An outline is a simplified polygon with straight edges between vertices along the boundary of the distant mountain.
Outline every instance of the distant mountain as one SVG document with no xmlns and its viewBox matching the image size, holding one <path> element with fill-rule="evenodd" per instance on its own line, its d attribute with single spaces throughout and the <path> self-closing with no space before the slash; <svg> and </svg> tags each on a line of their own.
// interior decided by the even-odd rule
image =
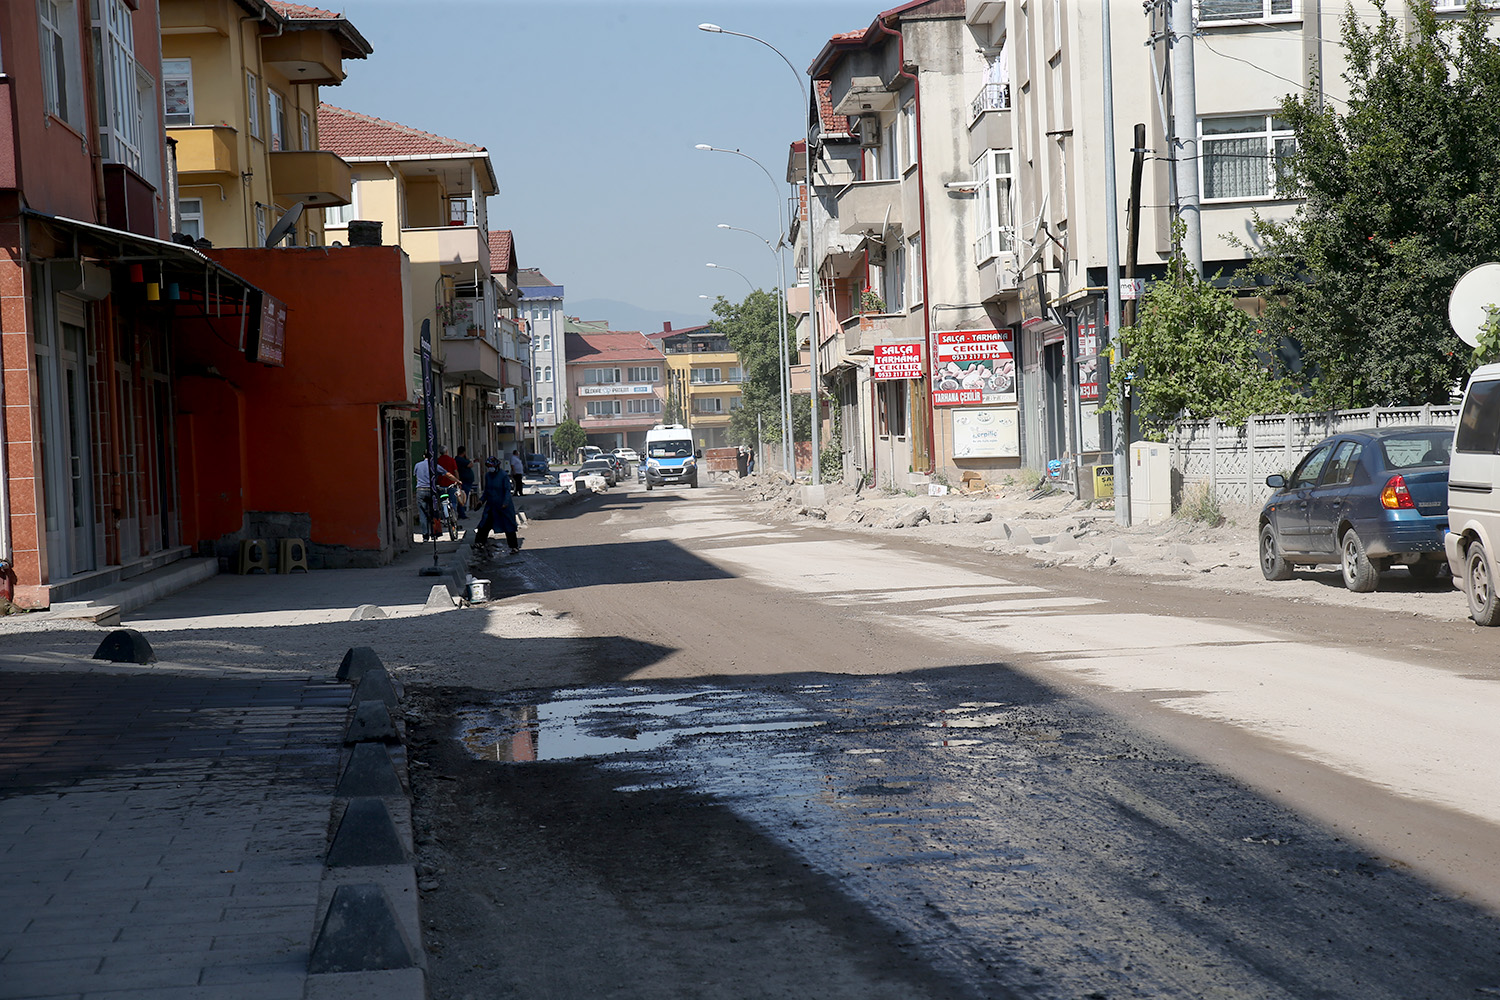
<svg viewBox="0 0 1500 1000">
<path fill-rule="evenodd" d="M 711 316 L 706 312 L 699 316 L 658 309 L 645 309 L 638 306 L 615 300 L 597 299 L 574 300 L 568 297 L 564 302 L 564 310 L 568 315 L 584 320 L 607 320 L 611 330 L 650 333 L 662 331 L 663 322 L 669 322 L 676 329 L 698 326 L 709 322 Z"/>
</svg>

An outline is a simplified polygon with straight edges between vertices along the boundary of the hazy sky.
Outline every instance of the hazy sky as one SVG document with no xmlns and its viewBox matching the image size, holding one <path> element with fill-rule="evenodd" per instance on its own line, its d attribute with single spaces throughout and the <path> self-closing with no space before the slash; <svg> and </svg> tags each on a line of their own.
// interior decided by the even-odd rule
<svg viewBox="0 0 1500 1000">
<path fill-rule="evenodd" d="M 709 260 L 743 272 L 758 287 L 774 287 L 775 264 L 765 245 L 749 235 L 715 228 L 721 222 L 755 231 L 775 243 L 777 195 L 785 196 L 787 149 L 805 127 L 797 83 L 831 34 L 864 28 L 894 0 L 871 4 L 833 0 L 666 0 L 600 3 L 578 0 L 347 0 L 314 5 L 341 10 L 375 48 L 369 60 L 346 62 L 347 81 L 322 93 L 327 102 L 487 147 L 499 178 L 500 194 L 488 205 L 491 228 L 513 230 L 521 267 L 536 267 L 567 287 L 567 300 L 614 299 L 654 312 L 709 318 L 703 294 L 740 299 L 748 289 L 738 275 L 704 267 Z M 770 49 L 752 40 L 697 30 L 703 21 L 760 37 L 787 55 L 797 75 Z M 738 156 L 694 150 L 699 143 L 742 150 L 765 165 L 778 190 L 754 164 Z"/>
</svg>

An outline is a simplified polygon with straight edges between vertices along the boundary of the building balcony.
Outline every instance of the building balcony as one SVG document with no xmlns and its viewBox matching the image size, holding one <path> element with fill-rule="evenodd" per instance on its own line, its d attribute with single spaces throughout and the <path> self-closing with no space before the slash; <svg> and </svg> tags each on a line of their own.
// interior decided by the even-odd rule
<svg viewBox="0 0 1500 1000">
<path fill-rule="evenodd" d="M 971 157 L 976 158 L 985 150 L 1011 150 L 1014 146 L 1014 132 L 1009 104 L 1009 85 L 986 85 L 971 104 L 972 115 L 968 130 Z"/>
<path fill-rule="evenodd" d="M 414 264 L 437 264 L 444 274 L 462 276 L 483 263 L 487 268 L 487 235 L 474 226 L 449 226 L 444 227 L 401 229 L 401 245 Z"/>
<path fill-rule="evenodd" d="M 175 2 L 160 4 L 160 33 L 165 36 L 187 34 L 211 33 L 226 37 L 239 28 L 237 16 L 240 12 L 238 7 L 215 0 L 175 0 Z M 171 46 L 164 46 L 166 57 L 172 58 Z"/>
<path fill-rule="evenodd" d="M 272 190 L 282 204 L 299 201 L 318 208 L 349 204 L 352 199 L 352 167 L 335 153 L 323 150 L 303 151 L 274 151 L 270 153 Z"/>
<path fill-rule="evenodd" d="M 295 30 L 261 38 L 262 61 L 280 70 L 290 80 L 300 84 L 337 85 L 343 82 L 345 74 L 342 68 L 342 53 L 338 40 L 331 31 L 317 30 Z"/>
<path fill-rule="evenodd" d="M 902 227 L 903 219 L 901 181 L 896 179 L 855 182 L 841 189 L 836 196 L 836 210 L 839 232 L 845 235 L 873 231 L 879 235 L 887 225 Z"/>
<path fill-rule="evenodd" d="M 178 175 L 203 175 L 216 174 L 239 175 L 237 130 L 227 125 L 176 126 L 167 130 L 167 134 L 176 141 Z"/>
<path fill-rule="evenodd" d="M 855 314 L 841 321 L 844 354 L 865 356 L 872 355 L 874 344 L 890 341 L 906 334 L 907 316 L 903 313 L 886 314 Z"/>
<path fill-rule="evenodd" d="M 501 361 L 498 350 L 483 336 L 465 337 L 445 338 L 441 341 L 445 380 L 460 381 L 497 389 L 501 384 Z"/>
<path fill-rule="evenodd" d="M 965 22 L 972 25 L 1003 24 L 1005 16 L 1006 6 L 1005 0 L 966 0 L 965 7 Z"/>
</svg>

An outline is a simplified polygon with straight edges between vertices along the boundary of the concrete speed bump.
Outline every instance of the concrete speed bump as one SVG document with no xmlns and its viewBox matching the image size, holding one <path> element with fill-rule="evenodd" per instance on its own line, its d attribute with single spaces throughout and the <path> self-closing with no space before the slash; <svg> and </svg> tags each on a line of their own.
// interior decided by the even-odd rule
<svg viewBox="0 0 1500 1000">
<path fill-rule="evenodd" d="M 340 885 L 335 891 L 309 957 L 308 970 L 311 974 L 361 972 L 413 968 L 417 963 L 415 951 L 384 889 L 378 884 Z"/>
<path fill-rule="evenodd" d="M 347 726 L 343 741 L 346 746 L 369 742 L 396 744 L 401 742 L 395 720 L 388 705 L 383 700 L 374 699 L 358 702 L 354 715 Z"/>
<path fill-rule="evenodd" d="M 351 757 L 336 787 L 335 796 L 340 798 L 400 796 L 405 793 L 388 749 L 377 742 L 356 743 Z"/>
<path fill-rule="evenodd" d="M 1034 544 L 1032 536 L 1029 530 L 1023 525 L 1015 525 L 1005 524 L 1003 526 L 1009 540 L 1012 544 L 1021 545 L 1029 545 Z"/>
<path fill-rule="evenodd" d="M 425 602 L 425 607 L 431 609 L 452 609 L 455 605 L 454 599 L 448 588 L 443 585 L 433 585 Z"/>
<path fill-rule="evenodd" d="M 394 711 L 399 708 L 400 696 L 396 686 L 388 671 L 381 666 L 367 670 L 360 679 L 350 700 L 356 703 L 371 700 L 381 700 Z"/>
<path fill-rule="evenodd" d="M 127 663 L 144 664 L 155 662 L 156 658 L 149 641 L 138 631 L 131 629 L 116 629 L 106 636 L 93 655 L 93 659 Z"/>
<path fill-rule="evenodd" d="M 337 679 L 357 683 L 368 669 L 383 668 L 383 663 L 371 646 L 351 647 L 345 654 L 336 675 Z"/>
<path fill-rule="evenodd" d="M 1066 532 L 1060 532 L 1053 541 L 1050 547 L 1051 551 L 1056 552 L 1071 552 L 1080 550 L 1080 546 L 1076 538 Z"/>
<path fill-rule="evenodd" d="M 379 606 L 371 604 L 361 604 L 351 612 L 350 621 L 377 619 L 383 619 L 388 617 L 385 611 Z"/>
<path fill-rule="evenodd" d="M 340 867 L 405 864 L 410 860 L 384 801 L 378 797 L 357 797 L 350 799 L 325 860 L 327 867 Z"/>
</svg>

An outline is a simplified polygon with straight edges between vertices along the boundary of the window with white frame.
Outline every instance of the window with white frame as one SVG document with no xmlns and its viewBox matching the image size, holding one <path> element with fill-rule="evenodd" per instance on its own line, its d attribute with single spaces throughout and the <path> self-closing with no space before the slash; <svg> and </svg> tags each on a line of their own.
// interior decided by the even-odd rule
<svg viewBox="0 0 1500 1000">
<path fill-rule="evenodd" d="M 95 0 L 92 26 L 97 97 L 99 105 L 99 128 L 100 148 L 106 160 L 125 164 L 138 172 L 142 170 L 141 139 L 141 103 L 137 79 L 138 69 L 134 52 L 134 34 L 131 9 L 121 0 Z"/>
<path fill-rule="evenodd" d="M 259 89 L 259 82 L 257 77 L 254 73 L 246 72 L 246 88 L 248 119 L 248 128 L 250 136 L 257 139 L 262 138 Z"/>
<path fill-rule="evenodd" d="M 695 368 L 691 370 L 690 379 L 691 383 L 706 384 L 710 384 L 717 383 L 722 381 L 722 370 L 719 368 Z"/>
<path fill-rule="evenodd" d="M 195 239 L 203 238 L 203 202 L 201 198 L 182 198 L 178 200 L 179 212 L 179 232 Z"/>
<path fill-rule="evenodd" d="M 905 301 L 909 307 L 923 300 L 921 280 L 921 234 L 914 234 L 907 242 L 906 290 Z"/>
<path fill-rule="evenodd" d="M 731 411 L 741 409 L 743 405 L 743 398 L 740 396 L 730 397 L 730 405 L 729 407 Z"/>
<path fill-rule="evenodd" d="M 543 367 L 543 372 L 542 381 L 548 383 L 553 382 L 553 369 L 551 365 L 547 365 Z"/>
<path fill-rule="evenodd" d="M 660 380 L 660 367 L 656 366 L 642 367 L 632 367 L 628 369 L 627 382 L 654 382 Z"/>
<path fill-rule="evenodd" d="M 976 231 L 975 252 L 976 264 L 981 264 L 1001 253 L 1013 251 L 1015 246 L 1013 176 L 1011 170 L 1011 155 L 1009 150 L 986 150 L 974 163 L 976 187 Z"/>
<path fill-rule="evenodd" d="M 727 381 L 734 383 L 739 383 L 743 381 L 743 373 L 741 367 L 729 367 L 728 372 Z"/>
<path fill-rule="evenodd" d="M 899 133 L 899 166 L 903 172 L 917 161 L 917 141 L 915 103 L 914 99 L 909 101 L 901 108 L 898 119 Z"/>
<path fill-rule="evenodd" d="M 257 236 L 256 247 L 264 247 L 268 234 L 268 215 L 266 206 L 258 204 L 255 207 L 255 216 Z"/>
<path fill-rule="evenodd" d="M 65 0 L 38 0 L 38 23 L 40 43 L 44 109 L 47 113 L 70 123 L 81 114 L 78 44 L 74 4 Z"/>
<path fill-rule="evenodd" d="M 595 401 L 591 400 L 586 403 L 588 417 L 612 417 L 620 414 L 621 410 L 620 400 L 603 400 Z"/>
<path fill-rule="evenodd" d="M 626 412 L 633 414 L 653 414 L 660 413 L 662 408 L 661 400 L 653 395 L 649 397 L 632 399 L 627 401 Z"/>
<path fill-rule="evenodd" d="M 1198 0 L 1198 20 L 1202 23 L 1226 21 L 1261 20 L 1292 17 L 1297 14 L 1295 0 Z"/>
<path fill-rule="evenodd" d="M 881 179 L 894 179 L 900 176 L 898 161 L 898 137 L 899 131 L 897 118 L 893 116 L 891 120 L 883 127 L 881 145 L 879 151 L 879 167 L 877 176 Z"/>
<path fill-rule="evenodd" d="M 350 221 L 357 218 L 358 184 L 352 185 L 351 203 L 344 205 L 324 207 L 324 228 L 340 228 L 347 227 Z"/>
<path fill-rule="evenodd" d="M 267 88 L 268 118 L 270 148 L 274 151 L 280 151 L 286 149 L 287 124 L 285 97 L 275 90 Z"/>
<path fill-rule="evenodd" d="M 300 149 L 306 151 L 313 149 L 310 116 L 306 111 L 299 110 L 299 127 Z"/>
<path fill-rule="evenodd" d="M 163 59 L 162 66 L 165 121 L 167 127 L 193 125 L 193 116 L 192 64 L 190 59 Z"/>
<path fill-rule="evenodd" d="M 1288 124 L 1272 115 L 1243 115 L 1200 119 L 1200 163 L 1202 196 L 1204 200 L 1239 200 L 1263 198 L 1286 198 L 1295 196 L 1288 164 L 1296 148 L 1294 135 Z"/>
<path fill-rule="evenodd" d="M 724 402 L 722 398 L 718 397 L 701 397 L 694 400 L 694 408 L 696 412 L 704 414 L 716 414 L 724 412 Z"/>
<path fill-rule="evenodd" d="M 554 397 L 549 396 L 544 399 L 545 407 L 545 412 L 550 414 L 554 412 Z"/>
<path fill-rule="evenodd" d="M 592 368 L 584 370 L 584 384 L 612 384 L 621 382 L 621 370 L 617 368 Z"/>
<path fill-rule="evenodd" d="M 541 346 L 541 350 L 548 351 L 552 350 L 552 337 L 550 333 L 542 335 Z"/>
<path fill-rule="evenodd" d="M 542 382 L 542 367 L 536 364 L 534 372 L 534 382 L 538 383 Z"/>
<path fill-rule="evenodd" d="M 884 312 L 890 314 L 904 312 L 905 308 L 904 299 L 906 284 L 906 252 L 904 244 L 898 236 L 886 247 L 886 265 L 880 270 L 879 281 L 880 294 L 885 306 Z"/>
</svg>

